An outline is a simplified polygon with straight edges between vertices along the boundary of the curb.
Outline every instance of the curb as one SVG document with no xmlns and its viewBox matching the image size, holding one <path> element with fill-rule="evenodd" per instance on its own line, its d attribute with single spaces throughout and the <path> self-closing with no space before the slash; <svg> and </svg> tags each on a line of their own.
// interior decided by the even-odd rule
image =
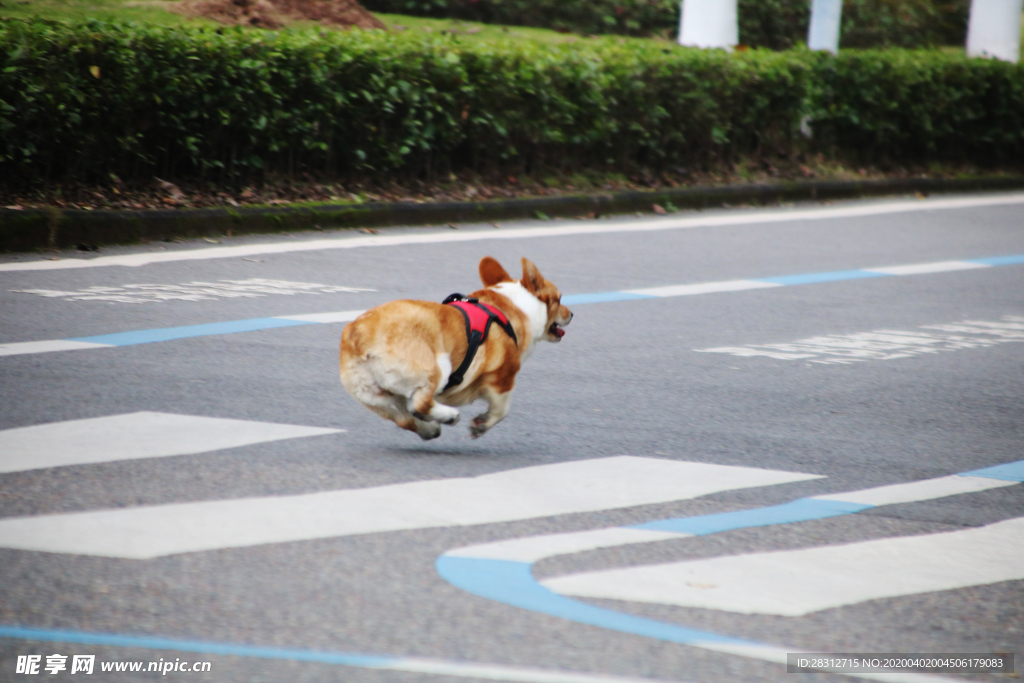
<svg viewBox="0 0 1024 683">
<path fill-rule="evenodd" d="M 540 214 L 555 217 L 652 211 L 652 204 L 671 204 L 678 208 L 698 209 L 740 203 L 772 204 L 784 201 L 834 199 L 914 193 L 949 193 L 1024 189 L 1024 177 L 1001 176 L 960 179 L 919 178 L 866 181 L 811 181 L 687 188 L 473 202 L 334 204 L 272 208 L 132 210 L 110 211 L 61 210 L 56 208 L 22 210 L 0 209 L 0 251 L 26 251 L 45 248 L 69 248 L 80 244 L 99 245 L 234 234 L 267 233 L 318 228 L 347 228 L 437 224 L 533 218 Z"/>
</svg>

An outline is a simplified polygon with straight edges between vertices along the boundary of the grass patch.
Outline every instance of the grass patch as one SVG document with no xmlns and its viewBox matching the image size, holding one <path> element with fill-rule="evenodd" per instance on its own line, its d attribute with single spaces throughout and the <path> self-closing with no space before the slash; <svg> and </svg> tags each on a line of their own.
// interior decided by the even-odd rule
<svg viewBox="0 0 1024 683">
<path fill-rule="evenodd" d="M 625 43 L 631 41 L 649 42 L 649 39 L 626 38 L 618 36 L 603 36 L 587 37 L 538 28 L 496 25 L 449 19 L 437 19 L 385 13 L 373 13 L 393 30 L 406 30 L 430 34 L 453 35 L 470 42 L 482 41 L 495 43 L 524 42 L 543 44 L 559 44 L 583 41 L 598 43 L 603 42 Z"/>
<path fill-rule="evenodd" d="M 6 0 L 0 8 L 0 18 L 9 19 L 27 19 L 35 17 L 58 20 L 75 21 L 94 19 L 106 22 L 118 22 L 131 21 L 166 26 L 188 25 L 193 26 L 214 26 L 216 22 L 200 19 L 192 20 L 167 9 L 178 3 L 174 0 Z"/>
<path fill-rule="evenodd" d="M 29 19 L 35 17 L 46 19 L 77 22 L 93 19 L 106 22 L 136 22 L 161 26 L 221 26 L 217 22 L 200 18 L 192 19 L 173 11 L 179 0 L 5 0 L 0 8 L 0 19 Z M 631 42 L 649 43 L 652 39 L 664 43 L 667 47 L 676 44 L 664 38 L 626 38 L 615 35 L 588 37 L 539 28 L 504 26 L 457 20 L 416 17 L 397 14 L 373 13 L 393 31 L 455 36 L 467 42 L 558 44 L 577 42 L 625 44 Z M 302 30 L 313 28 L 329 31 L 342 31 L 346 29 L 308 21 L 295 21 L 288 24 L 287 29 Z M 246 31 L 265 31 L 265 29 L 245 27 Z"/>
</svg>

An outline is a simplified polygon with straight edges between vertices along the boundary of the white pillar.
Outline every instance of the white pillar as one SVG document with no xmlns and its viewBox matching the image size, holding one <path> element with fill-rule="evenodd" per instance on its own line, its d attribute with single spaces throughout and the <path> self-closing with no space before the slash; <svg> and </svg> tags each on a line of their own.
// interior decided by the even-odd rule
<svg viewBox="0 0 1024 683">
<path fill-rule="evenodd" d="M 807 45 L 810 50 L 826 50 L 834 54 L 838 52 L 842 6 L 842 0 L 813 0 Z"/>
<path fill-rule="evenodd" d="M 1024 12 L 1024 0 L 972 0 L 971 6 L 966 49 L 969 56 L 994 57 L 1006 61 L 1015 62 L 1019 60 L 1022 19 Z"/>
<path fill-rule="evenodd" d="M 680 23 L 679 44 L 703 48 L 724 48 L 730 51 L 738 42 L 737 0 L 683 0 Z"/>
</svg>

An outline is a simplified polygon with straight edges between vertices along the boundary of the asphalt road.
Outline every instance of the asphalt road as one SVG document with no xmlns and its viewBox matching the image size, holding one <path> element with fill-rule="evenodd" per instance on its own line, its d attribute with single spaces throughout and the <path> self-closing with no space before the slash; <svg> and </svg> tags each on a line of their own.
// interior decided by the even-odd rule
<svg viewBox="0 0 1024 683">
<path fill-rule="evenodd" d="M 771 652 L 1010 653 L 1024 658 L 1024 557 L 1022 468 L 983 469 L 1024 460 L 1024 199 L 1008 194 L 680 213 L 670 216 L 385 230 L 377 234 L 319 232 L 103 249 L 97 254 L 0 255 L 0 526 L 0 681 L 74 680 L 71 655 L 96 655 L 93 681 L 202 680 L 222 682 L 451 682 L 470 679 L 538 681 L 793 681 Z M 576 315 L 561 344 L 545 344 L 521 369 L 508 418 L 478 441 L 466 434 L 472 407 L 438 439 L 427 443 L 366 411 L 345 393 L 336 374 L 341 321 L 274 327 L 281 317 L 365 309 L 399 297 L 433 300 L 478 288 L 477 262 L 494 255 L 512 272 L 526 255 L 559 287 Z M 456 550 L 513 539 L 638 525 L 743 510 L 754 511 L 712 533 L 581 543 L 564 541 L 553 552 L 510 555 L 524 585 L 503 578 L 492 551 Z M 771 521 L 760 508 L 837 493 L 843 510 Z M 210 672 L 103 673 L 102 662 L 210 661 Z M 844 493 L 970 473 L 951 482 L 860 496 Z M 268 423 L 321 429 L 267 436 Z M 667 567 L 666 583 L 624 570 Z M 857 680 L 841 674 L 800 674 L 797 681 Z M 67 656 L 66 669 L 47 674 L 47 655 Z M 438 558 L 454 551 L 458 572 L 446 574 Z M 80 268 L 49 259 L 102 259 Z M 40 674 L 17 673 L 35 654 Z M 969 680 L 1012 680 L 1001 674 L 969 674 Z"/>
</svg>

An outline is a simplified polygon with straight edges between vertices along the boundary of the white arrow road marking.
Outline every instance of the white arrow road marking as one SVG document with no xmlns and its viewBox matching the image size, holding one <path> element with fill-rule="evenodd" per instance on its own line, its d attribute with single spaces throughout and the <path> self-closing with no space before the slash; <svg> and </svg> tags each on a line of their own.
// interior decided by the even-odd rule
<svg viewBox="0 0 1024 683">
<path fill-rule="evenodd" d="M 164 505 L 0 520 L 0 547 L 140 559 L 179 553 L 389 531 L 493 523 L 681 500 L 721 491 L 815 479 L 821 475 L 627 456 L 618 456 L 529 467 L 475 477 L 414 482 L 369 488 L 294 495 Z"/>
<path fill-rule="evenodd" d="M 0 431 L 0 473 L 5 473 L 44 468 L 192 454 L 280 440 L 336 433 L 344 430 L 230 419 L 151 412 L 137 412 L 121 415 L 83 419 L 9 429 Z"/>
<path fill-rule="evenodd" d="M 68 301 L 101 301 L 111 303 L 126 303 L 137 304 L 170 301 L 202 301 L 223 298 L 250 298 L 271 295 L 286 295 L 377 291 L 372 289 L 258 278 L 243 280 L 195 281 L 177 284 L 126 284 L 120 287 L 102 286 L 92 286 L 76 290 L 24 289 L 12 289 L 11 292 L 34 294 L 49 298 L 58 298 Z"/>
<path fill-rule="evenodd" d="M 738 555 L 583 573 L 548 579 L 540 583 L 560 594 L 721 610 L 739 613 L 796 616 L 870 600 L 1024 579 L 1024 518 L 1015 518 L 978 528 L 917 536 L 888 538 L 839 545 Z"/>
<path fill-rule="evenodd" d="M 955 350 L 991 347 L 1003 343 L 1024 342 L 1024 317 L 1007 315 L 999 321 L 982 321 L 972 320 L 949 324 L 924 325 L 913 331 L 889 330 L 885 329 L 853 334 L 820 336 L 783 343 L 761 344 L 737 347 L 720 347 L 694 350 L 704 353 L 724 353 L 742 357 L 766 357 L 781 360 L 804 360 L 811 363 L 842 364 L 874 360 L 891 360 Z"/>
</svg>

